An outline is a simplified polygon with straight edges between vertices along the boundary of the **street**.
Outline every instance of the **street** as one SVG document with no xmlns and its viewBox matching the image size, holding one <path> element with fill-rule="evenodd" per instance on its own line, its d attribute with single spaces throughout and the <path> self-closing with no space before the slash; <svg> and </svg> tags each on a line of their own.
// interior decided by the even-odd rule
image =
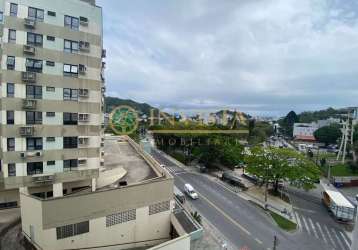
<svg viewBox="0 0 358 250">
<path fill-rule="evenodd" d="M 193 200 L 187 199 L 196 210 L 206 219 L 234 246 L 238 249 L 245 247 L 253 250 L 260 249 L 273 249 L 273 242 L 275 234 L 278 237 L 279 243 L 276 249 L 342 249 L 349 249 L 350 241 L 344 231 L 339 228 L 327 226 L 319 221 L 312 220 L 304 210 L 296 210 L 296 214 L 299 218 L 300 229 L 294 233 L 288 233 L 281 230 L 277 227 L 269 216 L 262 209 L 238 196 L 237 194 L 227 189 L 218 183 L 210 179 L 205 175 L 186 171 L 173 162 L 169 160 L 160 152 L 153 149 L 152 154 L 159 162 L 167 166 L 167 168 L 174 176 L 176 186 L 183 191 L 183 187 L 185 183 L 189 183 L 195 188 L 199 195 L 199 200 Z"/>
</svg>

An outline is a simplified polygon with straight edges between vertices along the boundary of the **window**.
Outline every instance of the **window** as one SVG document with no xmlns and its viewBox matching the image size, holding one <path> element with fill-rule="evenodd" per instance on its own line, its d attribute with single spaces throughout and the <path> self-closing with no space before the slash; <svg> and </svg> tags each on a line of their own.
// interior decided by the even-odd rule
<svg viewBox="0 0 358 250">
<path fill-rule="evenodd" d="M 54 16 L 56 16 L 56 12 L 50 11 L 49 11 L 46 13 L 50 16 L 56 17 Z"/>
<path fill-rule="evenodd" d="M 15 68 L 15 57 L 13 56 L 7 56 L 7 69 L 10 70 L 14 70 Z"/>
<path fill-rule="evenodd" d="M 51 166 L 55 165 L 55 161 L 47 161 L 47 166 Z"/>
<path fill-rule="evenodd" d="M 166 202 L 162 202 L 152 205 L 149 206 L 149 215 L 151 215 L 165 211 L 168 211 L 170 208 L 170 202 L 168 201 L 164 201 Z"/>
<path fill-rule="evenodd" d="M 106 216 L 106 227 L 112 226 L 118 224 L 124 223 L 132 220 L 136 220 L 136 209 L 131 209 L 133 210 L 130 210 Z"/>
<path fill-rule="evenodd" d="M 39 9 L 31 7 L 29 7 L 28 10 L 28 18 L 32 19 L 33 20 L 41 21 L 41 23 L 44 19 L 44 11 L 43 9 Z"/>
<path fill-rule="evenodd" d="M 76 224 L 67 225 L 59 227 L 56 228 L 56 233 L 58 241 L 60 239 L 71 237 L 77 235 L 90 232 L 89 231 L 89 221 L 85 221 L 85 222 L 76 223 Z"/>
<path fill-rule="evenodd" d="M 43 35 L 39 34 L 33 33 L 28 32 L 27 35 L 27 45 L 42 46 L 43 44 Z"/>
<path fill-rule="evenodd" d="M 42 174 L 43 172 L 43 162 L 28 162 L 27 165 L 27 175 L 29 175 Z"/>
<path fill-rule="evenodd" d="M 78 115 L 78 120 L 81 121 L 88 121 L 89 119 L 89 114 L 85 113 L 82 113 Z"/>
<path fill-rule="evenodd" d="M 78 65 L 76 65 L 64 64 L 64 75 L 69 76 L 76 76 L 74 77 L 78 76 Z"/>
<path fill-rule="evenodd" d="M 16 176 L 16 164 L 14 163 L 9 163 L 8 166 L 8 175 L 9 177 Z"/>
<path fill-rule="evenodd" d="M 87 163 L 87 159 L 79 159 L 78 162 L 79 165 L 85 165 Z"/>
<path fill-rule="evenodd" d="M 14 124 L 14 111 L 7 111 L 7 124 Z"/>
<path fill-rule="evenodd" d="M 75 89 L 64 88 L 63 91 L 63 99 L 66 100 L 77 101 L 78 99 L 78 91 L 79 90 Z"/>
<path fill-rule="evenodd" d="M 76 113 L 63 113 L 63 124 L 66 125 L 77 125 L 78 123 L 78 114 Z"/>
<path fill-rule="evenodd" d="M 78 53 L 79 49 L 79 42 L 75 41 L 68 40 L 64 40 L 64 50 L 65 52 L 74 53 Z"/>
<path fill-rule="evenodd" d="M 46 65 L 49 66 L 54 67 L 55 66 L 55 62 L 51 61 L 46 61 Z"/>
<path fill-rule="evenodd" d="M 42 99 L 42 86 L 32 85 L 26 85 L 26 98 L 31 99 Z"/>
<path fill-rule="evenodd" d="M 42 124 L 42 112 L 28 111 L 26 113 L 26 124 L 30 125 L 37 124 Z"/>
<path fill-rule="evenodd" d="M 13 3 L 10 3 L 10 16 L 17 16 L 18 9 L 18 5 Z"/>
<path fill-rule="evenodd" d="M 29 72 L 36 72 L 41 73 L 42 71 L 43 65 L 43 61 L 41 60 L 31 59 L 27 58 L 26 61 L 26 70 Z"/>
<path fill-rule="evenodd" d="M 47 92 L 55 92 L 55 87 L 53 87 L 47 86 L 46 89 Z"/>
<path fill-rule="evenodd" d="M 55 37 L 53 36 L 47 36 L 47 40 L 50 41 L 55 41 Z"/>
<path fill-rule="evenodd" d="M 64 18 L 64 26 L 74 30 L 79 30 L 79 18 L 74 17 L 70 16 L 67 16 L 67 14 Z"/>
<path fill-rule="evenodd" d="M 7 150 L 8 152 L 13 151 L 15 151 L 15 138 L 7 138 Z"/>
<path fill-rule="evenodd" d="M 87 137 L 80 137 L 82 138 L 78 138 L 78 141 L 79 145 L 88 145 L 89 141 L 89 138 Z"/>
<path fill-rule="evenodd" d="M 3 13 L 4 12 L 0 11 L 0 22 L 3 22 Z"/>
<path fill-rule="evenodd" d="M 64 166 L 62 167 L 64 167 L 64 171 L 69 171 L 77 169 L 78 165 L 78 160 L 76 159 L 72 159 L 68 160 L 64 160 L 63 162 Z"/>
<path fill-rule="evenodd" d="M 46 112 L 46 117 L 55 117 L 55 112 Z"/>
<path fill-rule="evenodd" d="M 47 137 L 46 140 L 48 142 L 55 142 L 55 137 Z"/>
<path fill-rule="evenodd" d="M 43 148 L 43 139 L 39 137 L 40 138 L 26 138 L 27 148 L 27 150 L 42 150 Z"/>
<path fill-rule="evenodd" d="M 16 30 L 10 29 L 9 28 L 8 38 L 8 42 L 11 43 L 16 43 Z"/>
<path fill-rule="evenodd" d="M 78 137 L 64 137 L 63 140 L 63 148 L 77 148 L 78 146 Z"/>
<path fill-rule="evenodd" d="M 7 83 L 7 97 L 14 97 L 15 87 L 14 83 Z"/>
</svg>

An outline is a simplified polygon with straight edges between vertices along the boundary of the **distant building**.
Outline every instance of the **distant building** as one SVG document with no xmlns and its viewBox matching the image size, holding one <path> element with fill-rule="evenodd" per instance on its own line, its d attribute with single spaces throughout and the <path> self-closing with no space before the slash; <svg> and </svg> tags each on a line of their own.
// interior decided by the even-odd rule
<svg viewBox="0 0 358 250">
<path fill-rule="evenodd" d="M 325 120 L 318 120 L 317 122 L 307 123 L 295 123 L 294 126 L 293 132 L 293 136 L 295 140 L 306 141 L 316 141 L 315 137 L 314 136 L 314 132 L 318 129 L 322 127 L 327 126 L 334 124 L 338 124 L 340 123 L 340 119 L 334 118 L 329 118 Z"/>
</svg>

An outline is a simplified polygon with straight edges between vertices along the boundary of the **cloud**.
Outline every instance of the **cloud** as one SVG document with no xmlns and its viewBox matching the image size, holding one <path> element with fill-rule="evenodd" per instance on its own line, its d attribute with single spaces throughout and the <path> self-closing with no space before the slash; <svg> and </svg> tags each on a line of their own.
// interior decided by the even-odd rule
<svg viewBox="0 0 358 250">
<path fill-rule="evenodd" d="M 357 106 L 358 78 L 357 64 L 358 28 L 357 20 L 358 6 L 354 0 L 225 0 L 167 1 L 163 0 L 149 1 L 142 0 L 120 1 L 98 0 L 98 4 L 103 6 L 105 46 L 107 50 L 107 84 L 109 93 L 124 98 L 128 98 L 162 107 L 187 110 L 192 109 L 217 109 L 223 107 L 229 107 L 257 114 L 267 114 L 282 115 L 293 109 L 299 111 L 330 107 Z"/>
</svg>

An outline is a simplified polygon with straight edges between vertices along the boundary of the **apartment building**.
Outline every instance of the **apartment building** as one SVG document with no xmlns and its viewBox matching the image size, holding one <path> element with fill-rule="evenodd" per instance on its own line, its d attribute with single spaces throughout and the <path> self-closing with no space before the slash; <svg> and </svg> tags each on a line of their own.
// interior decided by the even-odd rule
<svg viewBox="0 0 358 250">
<path fill-rule="evenodd" d="M 1 156 L 0 181 L 0 208 L 19 205 L 19 188 L 23 192 L 45 198 L 62 196 L 89 187 L 95 188 L 100 166 L 103 162 L 101 148 L 103 141 L 104 77 L 103 73 L 105 53 L 102 40 L 102 9 L 96 5 L 94 0 L 0 0 L 1 69 L 0 108 L 0 152 Z"/>
</svg>

